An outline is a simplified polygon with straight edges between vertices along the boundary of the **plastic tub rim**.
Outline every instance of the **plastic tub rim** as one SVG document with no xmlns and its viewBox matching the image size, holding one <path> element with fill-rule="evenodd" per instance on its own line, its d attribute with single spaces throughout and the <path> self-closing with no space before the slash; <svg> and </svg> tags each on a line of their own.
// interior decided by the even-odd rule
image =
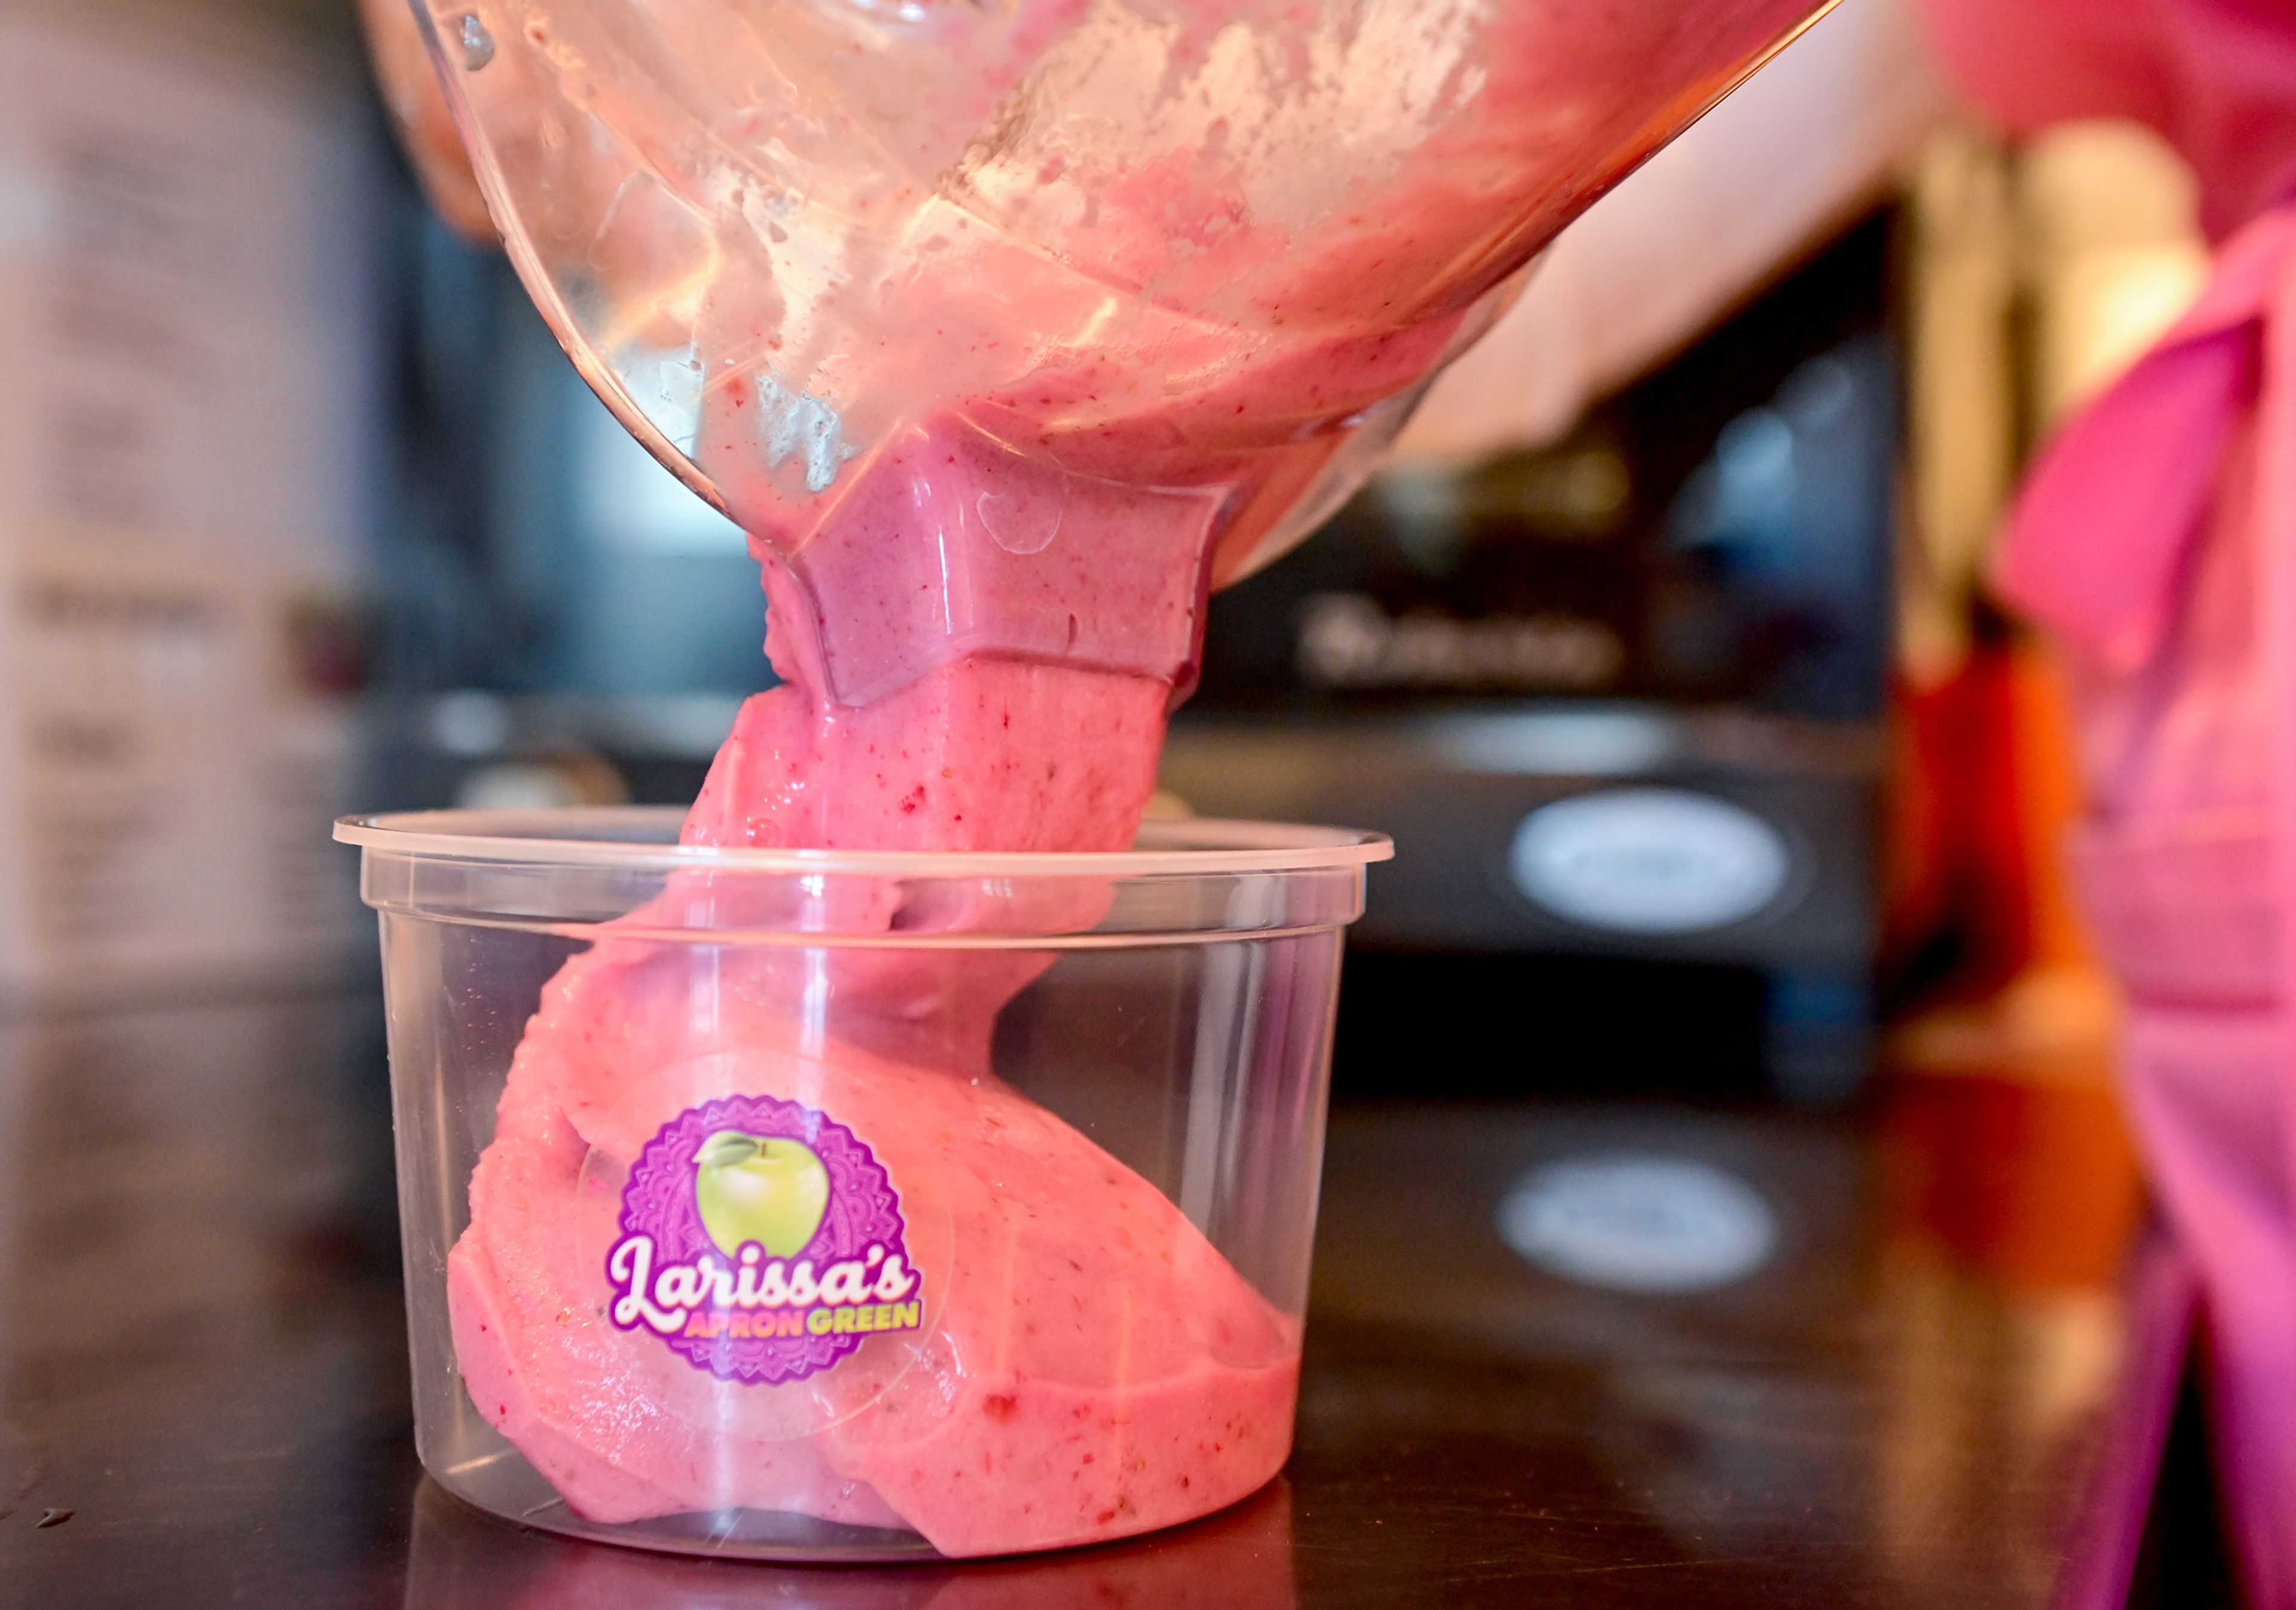
<svg viewBox="0 0 2296 1610">
<path fill-rule="evenodd" d="M 1144 821 L 1133 850 L 1109 852 L 861 850 L 707 846 L 583 837 L 580 830 L 663 828 L 672 836 L 685 812 L 676 806 L 563 806 L 537 810 L 441 810 L 348 814 L 335 819 L 332 838 L 364 852 L 430 861 L 652 871 L 718 871 L 786 877 L 831 875 L 913 879 L 1043 877 L 1123 879 L 1358 870 L 1393 857 L 1393 842 L 1384 834 L 1347 829 L 1205 818 Z M 516 824 L 562 824 L 575 831 L 567 835 L 514 831 Z"/>
</svg>

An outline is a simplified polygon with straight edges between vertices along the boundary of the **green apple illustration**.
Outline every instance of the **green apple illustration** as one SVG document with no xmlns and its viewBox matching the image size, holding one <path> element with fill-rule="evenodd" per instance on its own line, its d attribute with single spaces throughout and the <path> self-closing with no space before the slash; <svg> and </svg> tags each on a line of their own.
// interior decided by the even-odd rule
<svg viewBox="0 0 2296 1610">
<path fill-rule="evenodd" d="M 714 1243 L 730 1256 L 749 1242 L 758 1242 L 770 1256 L 785 1258 L 798 1254 L 813 1237 L 825 1212 L 830 1188 L 827 1173 L 816 1154 L 801 1141 L 780 1137 L 758 1137 L 734 1130 L 720 1130 L 706 1139 L 696 1156 L 696 1194 L 700 1214 Z"/>
</svg>

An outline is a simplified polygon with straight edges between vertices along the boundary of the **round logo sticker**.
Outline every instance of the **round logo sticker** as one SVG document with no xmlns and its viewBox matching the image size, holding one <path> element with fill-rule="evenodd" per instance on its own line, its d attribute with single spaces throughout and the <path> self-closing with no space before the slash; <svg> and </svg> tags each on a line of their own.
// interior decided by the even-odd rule
<svg viewBox="0 0 2296 1610">
<path fill-rule="evenodd" d="M 878 1331 L 914 1331 L 922 1327 L 922 1277 L 911 1266 L 898 1198 L 883 1167 L 855 1132 L 818 1110 L 767 1096 L 731 1096 L 690 1108 L 664 1125 L 641 1150 L 623 1190 L 620 1235 L 609 1253 L 605 1271 L 616 1295 L 609 1316 L 619 1329 L 652 1333 L 693 1365 L 731 1382 L 775 1384 L 804 1378 L 835 1363 Z"/>
</svg>

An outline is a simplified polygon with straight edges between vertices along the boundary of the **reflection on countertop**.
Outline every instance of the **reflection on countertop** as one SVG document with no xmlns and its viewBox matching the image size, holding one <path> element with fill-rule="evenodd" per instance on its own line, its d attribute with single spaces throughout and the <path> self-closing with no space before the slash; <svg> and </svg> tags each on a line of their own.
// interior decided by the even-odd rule
<svg viewBox="0 0 2296 1610">
<path fill-rule="evenodd" d="M 407 1610 L 702 1610 L 766 1605 L 820 1610 L 1103 1610 L 1110 1606 L 1186 1606 L 1193 1610 L 1289 1610 L 1296 1605 L 1291 1489 L 1281 1476 L 1266 1489 L 1221 1513 L 1160 1536 L 1036 1557 L 929 1565 L 793 1567 L 644 1553 L 515 1529 L 476 1511 L 427 1481 L 415 1496 L 404 1603 Z"/>
<path fill-rule="evenodd" d="M 2103 1178 L 2114 1140 L 2043 1089 L 1906 1085 L 1849 1117 L 1648 1105 L 1358 1105 L 1334 1112 L 1297 1451 L 1282 1483 L 1236 1509 L 1168 1535 L 1029 1561 L 882 1570 L 780 1569 L 659 1558 L 526 1533 L 480 1516 L 421 1482 L 408 1436 L 404 1329 L 389 1243 L 391 1202 L 376 1003 L 319 996 L 0 1020 L 0 1606 L 613 1606 L 1096 1604 L 1247 1607 L 1415 1605 L 2042 1606 L 2064 1574 L 2113 1395 L 2125 1323 L 2115 1271 L 2135 1197 Z M 1509 1247 L 1496 1216 L 1525 1176 L 1559 1162 L 1622 1157 L 1748 1187 L 1768 1227 L 1743 1278 L 1660 1289 L 1546 1273 Z M 1599 1204 L 1563 1221 L 1628 1251 L 1687 1222 Z"/>
</svg>

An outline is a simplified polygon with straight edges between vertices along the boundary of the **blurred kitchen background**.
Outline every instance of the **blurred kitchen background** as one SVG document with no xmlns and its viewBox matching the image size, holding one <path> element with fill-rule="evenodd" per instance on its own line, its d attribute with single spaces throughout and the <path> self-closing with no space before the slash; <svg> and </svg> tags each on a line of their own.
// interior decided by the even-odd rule
<svg viewBox="0 0 2296 1610">
<path fill-rule="evenodd" d="M 1842 1100 L 1857 1096 L 1888 1042 L 1921 1057 L 1973 1054 L 1985 1034 L 2105 1041 L 2111 1013 L 2057 886 L 2050 838 L 2071 790 L 2050 667 L 1978 584 L 1992 527 L 2026 445 L 2174 317 L 2203 271 L 2189 181 L 2160 142 L 2124 126 L 2077 126 L 2013 151 L 1954 110 L 1895 0 L 1855 0 L 1567 234 L 1496 334 L 1439 385 L 1393 466 L 1311 543 L 1213 602 L 1200 691 L 1176 723 L 1164 779 L 1177 808 L 1365 825 L 1398 839 L 1352 945 L 1339 1089 Z M 360 973 L 364 931 L 323 822 L 335 809 L 690 798 L 741 697 L 767 683 L 761 601 L 741 536 L 662 473 L 588 396 L 497 253 L 460 241 L 426 208 L 393 147 L 344 13 L 316 3 L 155 0 L 152 6 L 12 11 L 0 212 L 0 334 L 8 360 L 0 530 L 12 602 L 0 783 L 0 980 L 27 1000 Z"/>
<path fill-rule="evenodd" d="M 2077 126 L 2013 149 L 1953 107 L 1894 0 L 1855 0 L 1572 229 L 1496 337 L 1438 387 L 1395 464 L 1309 544 L 1213 601 L 1200 691 L 1175 723 L 1164 782 L 1177 809 L 1349 823 L 1395 836 L 1348 960 L 1336 1085 L 1339 1100 L 1644 1102 L 1785 1124 L 1869 1138 L 1871 1180 L 1849 1193 L 1918 1270 L 1894 1321 L 1923 1333 L 1898 1524 L 1915 1540 L 1956 1491 L 1934 1463 L 2046 1458 L 2056 1426 L 2095 1408 L 2120 1355 L 2114 1282 L 2142 1201 L 2110 1091 L 2116 1009 L 2056 869 L 2054 834 L 2078 804 L 2056 670 L 1980 581 L 1997 514 L 2030 444 L 2177 316 L 2204 272 L 2190 181 L 2161 142 L 2128 126 Z M 437 222 L 395 150 L 345 9 L 302 0 L 18 4 L 0 13 L 0 1143 L 80 1051 L 102 1013 L 293 997 L 289 1038 L 328 1059 L 348 1128 L 387 1124 L 370 929 L 327 821 L 348 809 L 690 799 L 742 697 L 767 684 L 761 598 L 740 535 L 656 468 L 582 387 L 502 260 Z M 1984 1343 L 2035 1385 L 2009 1454 L 1962 1448 L 1950 1428 L 1971 1336 L 1954 1270 L 1982 1268 L 2031 1299 Z M 366 1215 L 341 1233 L 389 1247 L 388 1157 L 359 1149 Z"/>
</svg>

